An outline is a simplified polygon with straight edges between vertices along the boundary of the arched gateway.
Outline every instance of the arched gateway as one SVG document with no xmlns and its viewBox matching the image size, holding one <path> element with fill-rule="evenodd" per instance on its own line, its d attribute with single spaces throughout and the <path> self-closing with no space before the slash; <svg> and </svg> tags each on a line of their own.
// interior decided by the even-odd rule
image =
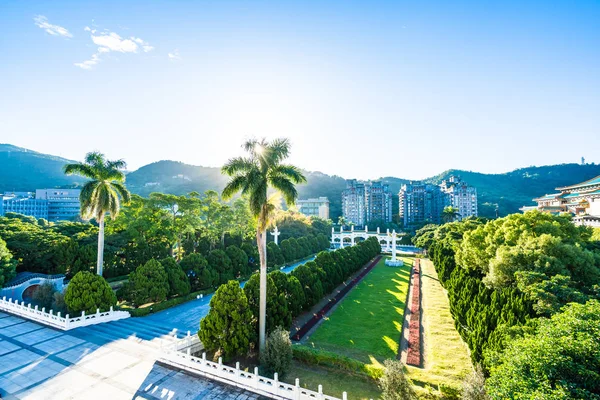
<svg viewBox="0 0 600 400">
<path fill-rule="evenodd" d="M 54 275 L 49 275 L 38 273 L 21 272 L 17 274 L 17 276 L 6 284 L 4 288 L 0 289 L 0 298 L 5 297 L 8 299 L 22 301 L 26 298 L 30 298 L 36 288 L 43 284 L 48 282 L 53 284 L 57 290 L 62 292 L 65 287 L 64 280 L 66 276 L 62 274 Z"/>
</svg>

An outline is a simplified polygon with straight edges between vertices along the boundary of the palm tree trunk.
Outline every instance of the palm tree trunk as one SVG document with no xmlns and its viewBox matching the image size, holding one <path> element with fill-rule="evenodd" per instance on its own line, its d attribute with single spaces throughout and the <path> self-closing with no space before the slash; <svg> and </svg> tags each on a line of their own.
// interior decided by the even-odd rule
<svg viewBox="0 0 600 400">
<path fill-rule="evenodd" d="M 104 214 L 99 220 L 98 246 L 97 259 L 97 274 L 102 277 L 103 271 L 103 263 L 104 241 Z"/>
<path fill-rule="evenodd" d="M 267 269 L 266 246 L 266 230 L 261 231 L 258 227 L 256 236 L 260 262 L 260 277 L 259 312 L 259 354 L 263 353 L 265 349 L 266 337 L 265 339 L 266 327 L 266 309 L 267 287 Z"/>
</svg>

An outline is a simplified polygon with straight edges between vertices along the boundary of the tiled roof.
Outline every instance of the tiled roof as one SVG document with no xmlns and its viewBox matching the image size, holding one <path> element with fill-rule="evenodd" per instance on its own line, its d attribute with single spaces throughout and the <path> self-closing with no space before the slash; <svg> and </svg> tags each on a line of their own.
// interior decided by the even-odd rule
<svg viewBox="0 0 600 400">
<path fill-rule="evenodd" d="M 570 186 L 568 186 L 555 189 L 557 190 L 566 190 L 582 188 L 588 186 L 596 185 L 600 185 L 600 176 L 591 179 L 587 181 L 581 182 L 581 183 Z"/>
</svg>

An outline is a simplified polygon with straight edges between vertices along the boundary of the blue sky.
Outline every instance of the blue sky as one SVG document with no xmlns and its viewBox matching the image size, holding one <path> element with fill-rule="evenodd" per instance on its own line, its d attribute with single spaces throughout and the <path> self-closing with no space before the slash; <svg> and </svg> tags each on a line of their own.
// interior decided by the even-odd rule
<svg viewBox="0 0 600 400">
<path fill-rule="evenodd" d="M 588 161 L 600 161 L 600 1 L 531 2 L 515 1 L 366 2 L 142 1 L 1 1 L 0 6 L 0 141 L 72 159 L 82 159 L 86 151 L 99 150 L 114 158 L 124 158 L 133 169 L 153 161 L 167 158 L 197 165 L 218 166 L 241 151 L 240 144 L 247 137 L 288 137 L 293 141 L 292 161 L 301 167 L 349 177 L 370 178 L 389 175 L 419 179 L 453 168 L 485 172 L 503 172 L 520 167 L 578 161 L 584 155 Z"/>
</svg>

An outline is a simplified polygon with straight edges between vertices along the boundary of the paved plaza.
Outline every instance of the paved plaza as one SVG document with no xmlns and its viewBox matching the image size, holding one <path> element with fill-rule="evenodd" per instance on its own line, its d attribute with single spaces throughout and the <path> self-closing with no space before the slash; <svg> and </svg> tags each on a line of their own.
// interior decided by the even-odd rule
<svg viewBox="0 0 600 400">
<path fill-rule="evenodd" d="M 66 332 L 47 327 L 0 311 L 0 398 L 5 399 L 108 399 L 112 400 L 131 399 L 258 399 L 257 395 L 182 372 L 173 370 L 156 363 L 162 343 L 174 341 L 173 333 L 162 326 L 143 323 L 133 318 L 76 329 Z"/>
</svg>

